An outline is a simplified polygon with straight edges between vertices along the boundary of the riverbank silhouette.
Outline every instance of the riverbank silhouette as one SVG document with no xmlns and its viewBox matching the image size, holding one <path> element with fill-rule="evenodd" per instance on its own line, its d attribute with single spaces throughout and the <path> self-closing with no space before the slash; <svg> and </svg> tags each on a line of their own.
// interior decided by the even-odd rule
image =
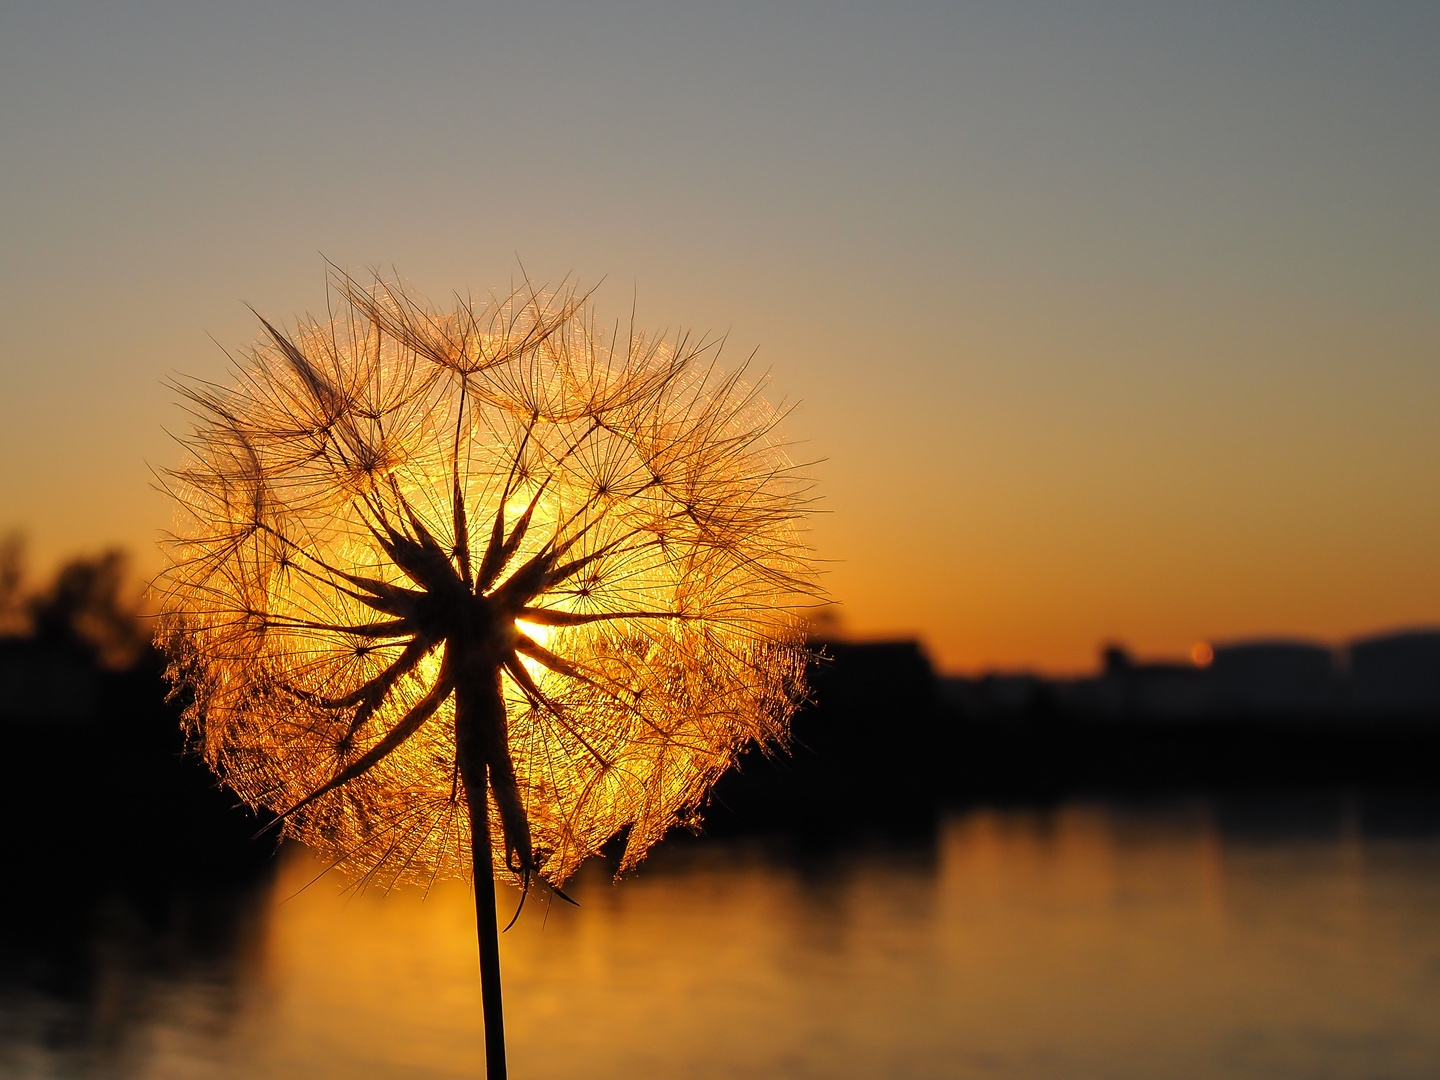
<svg viewBox="0 0 1440 1080">
<path fill-rule="evenodd" d="M 1112 651 L 1103 670 L 1085 679 L 1049 680 L 1037 676 L 987 675 L 969 679 L 940 679 L 916 642 L 816 643 L 810 674 L 814 694 L 796 716 L 790 753 L 770 756 L 752 751 L 716 786 L 700 825 L 710 834 L 789 831 L 844 835 L 869 827 L 924 828 L 942 805 L 1050 803 L 1073 797 L 1217 790 L 1342 787 L 1436 789 L 1440 742 L 1440 709 L 1429 708 L 1422 693 L 1429 638 L 1411 634 L 1395 639 L 1422 661 L 1407 670 L 1391 661 L 1394 685 L 1413 689 L 1348 697 L 1343 668 L 1321 674 L 1335 683 L 1321 697 L 1285 648 L 1272 678 L 1249 645 L 1249 684 L 1226 665 L 1223 649 L 1208 669 L 1136 664 Z M 249 872 L 268 861 L 275 841 L 251 839 L 262 822 L 220 789 L 180 736 L 177 703 L 168 699 L 159 657 L 146 648 L 131 666 L 113 671 L 82 643 L 59 638 L 0 638 L 0 723 L 8 749 L 0 766 L 1 798 L 15 858 L 43 878 L 81 867 L 98 880 L 149 881 L 159 874 L 201 882 Z M 1245 693 L 1265 707 L 1237 708 Z"/>
</svg>

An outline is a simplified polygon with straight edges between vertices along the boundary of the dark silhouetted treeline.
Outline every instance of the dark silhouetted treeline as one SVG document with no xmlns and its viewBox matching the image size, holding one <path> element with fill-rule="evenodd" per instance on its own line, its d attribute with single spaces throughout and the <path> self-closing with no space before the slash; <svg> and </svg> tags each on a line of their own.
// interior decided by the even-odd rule
<svg viewBox="0 0 1440 1080">
<path fill-rule="evenodd" d="M 6 890 L 1 903 L 48 907 L 58 896 L 172 884 L 199 886 L 248 874 L 267 861 L 275 842 L 250 839 L 261 823 L 218 786 L 207 767 L 183 745 L 177 704 L 168 700 L 162 660 L 148 643 L 148 631 L 125 590 L 123 560 L 114 552 L 65 564 L 47 587 L 21 595 L 13 548 L 2 559 L 8 586 L 1 597 L 11 632 L 0 638 L 0 817 L 3 822 L 7 862 L 24 887 Z"/>
</svg>

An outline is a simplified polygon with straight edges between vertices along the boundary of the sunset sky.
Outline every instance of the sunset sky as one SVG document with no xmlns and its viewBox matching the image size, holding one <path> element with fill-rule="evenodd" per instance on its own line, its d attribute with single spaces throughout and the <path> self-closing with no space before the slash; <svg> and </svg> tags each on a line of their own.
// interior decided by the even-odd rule
<svg viewBox="0 0 1440 1080">
<path fill-rule="evenodd" d="M 505 287 L 524 270 L 536 283 L 596 282 L 606 316 L 729 334 L 725 356 L 770 371 L 776 396 L 800 402 L 788 426 L 823 495 L 811 535 L 846 627 L 858 636 L 919 635 L 942 670 L 1090 668 L 1102 641 L 1126 641 L 1142 656 L 1184 656 L 1195 641 L 1292 634 L 1335 640 L 1391 626 L 1440 623 L 1440 7 L 1432 3 L 606 3 L 12 3 L 0 10 L 0 530 L 24 529 L 38 575 L 63 555 L 122 543 L 148 575 L 170 510 L 149 476 L 180 455 L 165 430 L 187 422 L 163 381 L 175 373 L 224 380 L 226 354 L 258 335 L 248 304 L 274 320 L 325 310 L 325 257 L 353 270 L 392 268 L 433 300 Z"/>
</svg>

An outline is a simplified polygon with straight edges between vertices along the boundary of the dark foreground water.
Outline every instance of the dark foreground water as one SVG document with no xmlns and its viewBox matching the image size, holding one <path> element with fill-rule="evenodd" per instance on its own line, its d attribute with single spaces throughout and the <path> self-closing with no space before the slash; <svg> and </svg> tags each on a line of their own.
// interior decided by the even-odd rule
<svg viewBox="0 0 1440 1080">
<path fill-rule="evenodd" d="M 1430 1078 L 1440 1075 L 1440 827 L 1433 802 L 1338 794 L 1190 800 L 1138 806 L 1071 804 L 1052 811 L 975 811 L 948 816 L 925 841 L 858 844 L 819 855 L 782 842 L 705 841 L 663 846 L 639 873 L 613 885 L 604 866 L 589 867 L 573 885 L 581 908 L 532 904 L 503 942 L 512 1077 L 527 1078 L 1101 1078 Z M 78 907 L 70 925 L 7 926 L 0 999 L 0 1069 L 6 1077 L 304 1078 L 478 1077 L 482 1058 L 471 899 L 464 885 L 358 897 L 341 891 L 303 851 L 292 850 L 268 880 L 216 894 L 107 899 Z M 29 879 L 6 888 L 45 888 Z"/>
</svg>

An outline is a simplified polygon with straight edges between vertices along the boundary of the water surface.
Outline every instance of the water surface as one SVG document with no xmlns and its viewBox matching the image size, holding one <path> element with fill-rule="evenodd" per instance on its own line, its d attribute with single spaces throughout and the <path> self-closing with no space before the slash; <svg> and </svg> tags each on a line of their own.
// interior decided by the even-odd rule
<svg viewBox="0 0 1440 1080">
<path fill-rule="evenodd" d="M 587 866 L 573 885 L 580 908 L 534 901 L 502 941 L 511 1071 L 518 1080 L 639 1078 L 1104 1078 L 1435 1077 L 1440 1062 L 1440 834 L 1406 810 L 1383 825 L 1360 795 L 1171 802 L 1144 806 L 1073 804 L 1051 811 L 975 811 L 948 816 L 925 841 L 861 843 L 819 854 L 783 841 L 704 841 L 664 845 L 639 872 L 614 885 L 604 865 Z M 102 903 L 73 941 L 11 951 L 0 996 L 0 1065 L 6 1076 L 283 1079 L 475 1077 L 483 1073 L 472 900 L 464 885 L 354 896 L 298 848 L 285 854 L 272 882 L 147 913 L 119 896 Z"/>
</svg>

